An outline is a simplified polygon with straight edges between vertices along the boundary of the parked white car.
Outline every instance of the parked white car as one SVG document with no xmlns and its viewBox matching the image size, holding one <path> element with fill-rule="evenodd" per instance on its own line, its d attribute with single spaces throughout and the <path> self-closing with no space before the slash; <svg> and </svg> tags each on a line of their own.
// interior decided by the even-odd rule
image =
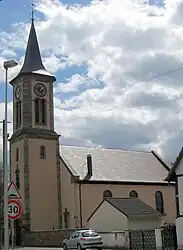
<svg viewBox="0 0 183 250">
<path fill-rule="evenodd" d="M 78 231 L 73 232 L 69 238 L 64 240 L 62 244 L 62 246 L 64 250 L 73 249 L 84 250 L 90 248 L 94 248 L 98 250 L 102 250 L 103 242 L 102 238 L 98 233 L 93 230 L 76 230 Z"/>
</svg>

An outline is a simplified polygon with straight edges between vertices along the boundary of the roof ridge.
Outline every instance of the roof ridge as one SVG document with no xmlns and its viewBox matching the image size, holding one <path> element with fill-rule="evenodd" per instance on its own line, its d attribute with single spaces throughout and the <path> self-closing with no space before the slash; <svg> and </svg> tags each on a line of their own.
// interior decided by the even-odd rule
<svg viewBox="0 0 183 250">
<path fill-rule="evenodd" d="M 104 199 L 117 199 L 115 200 L 120 199 L 128 199 L 130 200 L 135 199 L 133 200 L 138 199 L 140 198 L 136 197 L 107 197 Z"/>
<path fill-rule="evenodd" d="M 60 147 L 65 147 L 70 148 L 68 147 L 73 148 L 88 149 L 98 149 L 102 150 L 115 151 L 122 151 L 129 152 L 144 153 L 150 153 L 150 154 L 153 152 L 146 150 L 148 151 L 142 150 L 132 149 L 128 149 L 112 148 L 96 147 L 82 146 L 66 145 L 60 145 Z"/>
<path fill-rule="evenodd" d="M 159 155 L 156 151 L 152 150 L 151 152 L 154 157 L 162 164 L 165 169 L 169 172 L 171 168 L 171 166 L 169 166 L 169 165 L 162 156 Z"/>
</svg>

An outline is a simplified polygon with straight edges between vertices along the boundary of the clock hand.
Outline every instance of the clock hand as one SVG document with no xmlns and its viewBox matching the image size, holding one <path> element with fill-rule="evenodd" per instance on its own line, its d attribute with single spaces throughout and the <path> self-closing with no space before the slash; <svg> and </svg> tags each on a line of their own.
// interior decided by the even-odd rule
<svg viewBox="0 0 183 250">
<path fill-rule="evenodd" d="M 44 89 L 42 86 L 40 89 L 41 93 Z"/>
</svg>

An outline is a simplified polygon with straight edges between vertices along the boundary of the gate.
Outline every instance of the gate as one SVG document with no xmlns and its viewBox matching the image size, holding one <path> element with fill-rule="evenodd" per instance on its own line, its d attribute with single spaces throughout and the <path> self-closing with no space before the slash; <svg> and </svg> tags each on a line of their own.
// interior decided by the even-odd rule
<svg viewBox="0 0 183 250">
<path fill-rule="evenodd" d="M 176 226 L 174 225 L 163 229 L 161 232 L 162 236 L 162 240 L 163 250 L 177 250 L 177 243 Z"/>
<path fill-rule="evenodd" d="M 156 243 L 155 234 L 155 230 L 133 230 L 129 232 L 130 248 L 132 250 L 156 250 Z"/>
</svg>

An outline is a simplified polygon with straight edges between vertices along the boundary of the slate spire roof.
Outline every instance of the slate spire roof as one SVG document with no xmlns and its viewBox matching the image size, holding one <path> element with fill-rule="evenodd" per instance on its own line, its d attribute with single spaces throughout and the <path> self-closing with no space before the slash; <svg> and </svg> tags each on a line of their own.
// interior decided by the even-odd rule
<svg viewBox="0 0 183 250">
<path fill-rule="evenodd" d="M 37 37 L 34 22 L 34 21 L 32 18 L 31 25 L 28 41 L 25 54 L 24 62 L 22 67 L 19 73 L 18 74 L 11 82 L 16 78 L 21 75 L 26 74 L 34 73 L 35 74 L 43 75 L 52 77 L 54 80 L 55 82 L 56 78 L 53 75 L 48 72 L 44 66 L 42 61 L 40 51 Z"/>
<path fill-rule="evenodd" d="M 31 28 L 30 31 L 27 45 L 24 62 L 22 69 L 21 68 L 20 73 L 25 73 L 34 71 L 39 70 L 46 70 L 42 62 L 42 61 L 39 48 L 37 37 L 34 24 L 34 21 L 32 20 Z"/>
</svg>

